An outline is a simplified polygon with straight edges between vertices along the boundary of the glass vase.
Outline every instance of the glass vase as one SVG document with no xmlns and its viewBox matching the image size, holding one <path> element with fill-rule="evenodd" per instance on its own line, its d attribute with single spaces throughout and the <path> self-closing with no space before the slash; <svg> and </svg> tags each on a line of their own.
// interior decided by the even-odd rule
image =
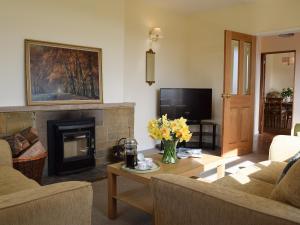
<svg viewBox="0 0 300 225">
<path fill-rule="evenodd" d="M 162 162 L 166 164 L 172 164 L 176 163 L 177 159 L 176 150 L 176 148 L 178 141 L 170 140 L 163 140 L 163 147 L 164 151 L 162 159 Z"/>
</svg>

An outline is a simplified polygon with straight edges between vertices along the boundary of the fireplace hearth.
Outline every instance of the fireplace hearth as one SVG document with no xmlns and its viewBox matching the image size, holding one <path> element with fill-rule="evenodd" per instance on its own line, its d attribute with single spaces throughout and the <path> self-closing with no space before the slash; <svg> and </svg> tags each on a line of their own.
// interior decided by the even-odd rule
<svg viewBox="0 0 300 225">
<path fill-rule="evenodd" d="M 48 152 L 48 174 L 49 176 L 70 174 L 90 169 L 95 167 L 95 159 L 94 155 L 95 151 L 95 118 L 83 118 L 85 119 L 69 120 L 51 120 L 47 121 Z"/>
</svg>

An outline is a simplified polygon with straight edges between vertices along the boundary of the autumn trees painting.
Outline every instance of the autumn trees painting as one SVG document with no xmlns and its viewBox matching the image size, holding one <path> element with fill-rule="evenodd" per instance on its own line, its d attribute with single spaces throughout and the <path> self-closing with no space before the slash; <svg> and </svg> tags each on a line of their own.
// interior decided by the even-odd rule
<svg viewBox="0 0 300 225">
<path fill-rule="evenodd" d="M 27 40 L 25 41 L 26 57 L 27 93 L 29 105 L 50 104 L 58 104 L 93 103 L 102 102 L 102 89 L 101 58 L 101 49 L 82 47 L 52 43 L 40 42 Z"/>
</svg>

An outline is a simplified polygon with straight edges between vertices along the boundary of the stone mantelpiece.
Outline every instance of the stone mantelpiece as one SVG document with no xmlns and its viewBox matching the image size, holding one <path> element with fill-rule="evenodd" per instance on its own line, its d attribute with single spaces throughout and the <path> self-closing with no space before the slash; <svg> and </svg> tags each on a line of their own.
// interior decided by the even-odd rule
<svg viewBox="0 0 300 225">
<path fill-rule="evenodd" d="M 0 137 L 9 135 L 31 126 L 37 128 L 42 143 L 47 149 L 47 120 L 75 119 L 78 118 L 94 117 L 96 121 L 96 164 L 107 164 L 109 161 L 109 157 L 112 146 L 114 146 L 120 138 L 132 136 L 134 135 L 134 103 L 113 103 L 111 104 L 83 105 L 70 105 L 42 106 L 0 107 Z"/>
<path fill-rule="evenodd" d="M 135 105 L 135 103 L 131 103 L 128 102 L 124 103 L 114 103 L 94 104 L 88 104 L 68 105 L 59 105 L 39 106 L 16 106 L 0 107 L 0 112 L 27 112 L 48 111 L 61 111 L 78 110 L 82 110 L 87 109 L 85 110 L 96 109 L 101 109 L 122 108 L 129 108 L 127 107 L 133 108 Z"/>
</svg>

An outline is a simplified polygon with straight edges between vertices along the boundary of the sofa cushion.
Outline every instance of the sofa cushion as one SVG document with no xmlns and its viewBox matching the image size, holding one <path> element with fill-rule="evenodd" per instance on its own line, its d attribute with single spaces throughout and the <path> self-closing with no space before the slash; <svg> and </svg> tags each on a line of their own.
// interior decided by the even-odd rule
<svg viewBox="0 0 300 225">
<path fill-rule="evenodd" d="M 269 161 L 264 161 L 251 166 L 247 167 L 237 172 L 237 174 L 248 176 L 255 179 L 259 180 L 275 185 L 277 182 L 280 175 L 287 164 L 288 163 L 283 162 Z"/>
<path fill-rule="evenodd" d="M 4 195 L 20 191 L 37 187 L 39 187 L 39 184 L 33 180 L 30 179 L 24 176 L 23 174 L 9 166 L 0 166 L 0 195 Z"/>
<path fill-rule="evenodd" d="M 269 198 L 270 195 L 274 188 L 274 185 L 263 181 L 259 180 L 240 174 L 232 174 L 234 175 L 226 176 L 212 183 L 217 184 L 226 187 L 242 191 L 248 193 L 267 198 Z"/>
<path fill-rule="evenodd" d="M 276 186 L 272 192 L 271 194 L 271 198 L 275 200 L 287 203 L 294 206 L 298 208 L 300 208 L 300 160 L 298 160 L 289 170 L 285 176 L 282 179 Z"/>
</svg>

